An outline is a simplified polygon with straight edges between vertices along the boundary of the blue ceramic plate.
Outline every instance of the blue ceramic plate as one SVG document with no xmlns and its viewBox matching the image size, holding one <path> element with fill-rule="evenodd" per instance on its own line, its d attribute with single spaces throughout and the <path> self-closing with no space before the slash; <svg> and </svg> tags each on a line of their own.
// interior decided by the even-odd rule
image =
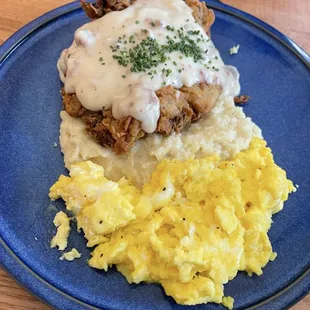
<svg viewBox="0 0 310 310">
<path fill-rule="evenodd" d="M 60 149 L 53 146 L 54 142 L 58 142 L 61 102 L 59 91 L 61 86 L 55 64 L 61 51 L 71 43 L 75 29 L 88 21 L 76 2 L 46 14 L 23 28 L 1 46 L 0 51 L 0 156 L 1 185 L 0 194 L 0 263 L 16 280 L 38 297 L 55 308 L 64 309 L 186 309 L 165 296 L 159 285 L 128 285 L 125 279 L 114 270 L 105 273 L 89 268 L 86 263 L 89 253 L 82 235 L 74 231 L 68 243 L 82 251 L 82 258 L 71 263 L 59 261 L 59 251 L 48 248 L 51 238 L 55 231 L 52 221 L 57 210 L 64 206 L 51 206 L 48 197 L 48 189 L 65 170 Z M 309 56 L 291 41 L 271 27 L 251 16 L 213 0 L 207 3 L 215 10 L 217 18 L 212 30 L 212 36 L 225 62 L 236 66 L 241 73 L 242 92 L 250 95 L 253 99 L 244 110 L 262 129 L 266 139 L 273 150 L 276 162 L 287 171 L 290 178 L 300 185 L 298 192 L 292 195 L 282 212 L 274 216 L 274 223 L 269 234 L 278 257 L 275 262 L 268 264 L 261 277 L 249 277 L 241 273 L 225 287 L 225 293 L 234 297 L 236 308 L 282 309 L 292 305 L 309 291 L 310 235 L 310 85 Z M 238 55 L 229 56 L 229 48 L 238 43 L 241 47 Z M 189 308 L 194 309 L 221 309 L 218 305 L 210 304 Z"/>
</svg>

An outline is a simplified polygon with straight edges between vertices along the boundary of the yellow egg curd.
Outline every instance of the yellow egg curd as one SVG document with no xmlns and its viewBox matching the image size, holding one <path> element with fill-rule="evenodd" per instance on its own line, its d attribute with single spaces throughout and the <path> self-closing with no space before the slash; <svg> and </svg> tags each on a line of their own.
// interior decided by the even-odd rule
<svg viewBox="0 0 310 310">
<path fill-rule="evenodd" d="M 290 193 L 295 190 L 292 182 L 287 179 L 286 172 L 274 163 L 271 151 L 264 140 L 255 138 L 248 149 L 237 154 L 234 159 L 224 161 L 215 155 L 200 159 L 190 159 L 184 162 L 177 160 L 163 160 L 152 175 L 151 180 L 145 184 L 141 191 L 124 178 L 115 183 L 104 178 L 104 168 L 89 161 L 76 164 L 71 167 L 70 177 L 62 176 L 50 189 L 50 199 L 62 198 L 66 203 L 67 209 L 74 212 L 79 228 L 83 230 L 89 247 L 96 246 L 89 261 L 91 267 L 107 271 L 113 264 L 125 276 L 129 283 L 156 282 L 161 284 L 167 295 L 172 296 L 178 304 L 192 305 L 210 302 L 222 303 L 229 308 L 233 308 L 233 298 L 224 296 L 223 285 L 234 278 L 240 270 L 252 274 L 261 275 L 263 266 L 276 257 L 267 234 L 272 222 L 272 215 L 281 210 Z"/>
</svg>

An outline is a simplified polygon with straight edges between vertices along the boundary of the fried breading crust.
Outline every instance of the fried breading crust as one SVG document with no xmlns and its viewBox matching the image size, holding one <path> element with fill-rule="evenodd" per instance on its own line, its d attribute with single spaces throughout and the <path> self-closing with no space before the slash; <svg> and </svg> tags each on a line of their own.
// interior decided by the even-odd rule
<svg viewBox="0 0 310 310">
<path fill-rule="evenodd" d="M 202 26 L 206 33 L 210 36 L 210 28 L 214 22 L 215 20 L 215 16 L 213 10 L 207 8 L 206 4 L 203 2 L 198 1 L 200 0 L 185 0 L 186 3 L 193 11 L 192 15 L 200 26 Z"/>
<path fill-rule="evenodd" d="M 247 103 L 251 100 L 251 97 L 246 95 L 239 95 L 241 96 L 236 96 L 234 99 L 235 104 L 238 105 L 243 105 Z"/>
<path fill-rule="evenodd" d="M 123 10 L 129 6 L 130 6 L 130 1 L 126 0 L 96 0 L 96 3 L 94 4 L 89 3 L 85 0 L 80 0 L 82 7 L 84 10 L 87 16 L 92 19 L 96 19 L 99 18 L 112 11 L 119 11 Z"/>
<path fill-rule="evenodd" d="M 175 89 L 171 86 L 165 87 L 155 92 L 160 101 L 160 115 L 155 132 L 167 136 L 174 131 L 179 133 L 187 126 L 191 123 L 200 119 L 203 114 L 212 110 L 216 103 L 222 91 L 222 87 L 218 85 L 207 85 L 206 82 L 189 87 L 184 86 L 179 90 Z M 64 108 L 69 115 L 75 117 L 81 117 L 85 123 L 88 134 L 100 144 L 111 149 L 118 154 L 127 153 L 137 140 L 146 135 L 141 126 L 141 122 L 130 116 L 118 120 L 113 117 L 111 110 L 94 112 L 86 109 L 82 106 L 75 94 L 68 94 L 62 91 Z"/>
</svg>

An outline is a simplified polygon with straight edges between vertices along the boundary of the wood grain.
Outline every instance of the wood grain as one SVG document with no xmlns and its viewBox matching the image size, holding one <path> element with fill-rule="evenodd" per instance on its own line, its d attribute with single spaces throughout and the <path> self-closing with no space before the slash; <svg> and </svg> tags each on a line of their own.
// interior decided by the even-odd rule
<svg viewBox="0 0 310 310">
<path fill-rule="evenodd" d="M 282 32 L 290 37 L 298 44 L 309 53 L 310 51 L 310 21 L 309 17 L 310 7 L 310 0 L 305 0 L 222 0 L 227 4 L 234 6 L 254 15 L 270 24 Z M 24 25 L 34 19 L 50 10 L 67 3 L 72 2 L 67 0 L 2 0 L 0 8 L 0 44 L 2 44 L 7 38 Z M 7 275 L 4 271 L 0 269 L 0 310 L 45 310 L 51 309 L 31 295 Z M 292 308 L 294 310 L 310 310 L 310 297 L 308 296 Z"/>
<path fill-rule="evenodd" d="M 50 308 L 42 303 L 31 295 L 18 284 L 2 270 L 0 268 L 0 310 L 49 310 Z"/>
<path fill-rule="evenodd" d="M 261 19 L 268 23 L 292 39 L 310 54 L 310 21 L 309 17 L 310 9 L 310 0 L 294 0 L 296 1 L 288 0 L 221 0 L 226 4 L 236 7 Z"/>
</svg>

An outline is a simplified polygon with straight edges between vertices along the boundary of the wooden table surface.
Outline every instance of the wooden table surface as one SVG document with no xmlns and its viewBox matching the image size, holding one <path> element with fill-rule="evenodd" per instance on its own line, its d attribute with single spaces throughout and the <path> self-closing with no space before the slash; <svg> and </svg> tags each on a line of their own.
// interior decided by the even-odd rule
<svg viewBox="0 0 310 310">
<path fill-rule="evenodd" d="M 305 50 L 310 54 L 310 20 L 309 16 L 310 10 L 310 0 L 223 0 L 223 2 L 241 9 L 256 16 L 270 24 L 290 37 Z M 2 0 L 0 7 L 0 44 L 21 27 L 35 18 L 48 11 L 64 4 L 71 2 L 67 0 Z M 8 276 L 4 271 L 0 269 L 0 310 L 41 310 L 50 309 L 27 292 Z M 309 295 L 291 309 L 297 310 L 310 310 L 310 297 Z"/>
</svg>

